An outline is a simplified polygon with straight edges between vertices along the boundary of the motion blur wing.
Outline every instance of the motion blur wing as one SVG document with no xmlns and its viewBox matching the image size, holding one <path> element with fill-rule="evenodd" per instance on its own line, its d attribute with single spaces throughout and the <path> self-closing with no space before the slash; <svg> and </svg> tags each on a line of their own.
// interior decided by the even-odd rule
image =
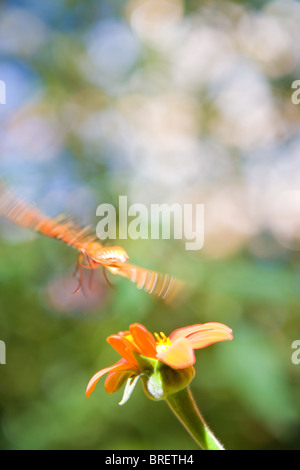
<svg viewBox="0 0 300 470">
<path fill-rule="evenodd" d="M 167 274 L 162 274 L 158 272 L 142 268 L 126 263 L 113 267 L 106 267 L 111 273 L 119 275 L 126 278 L 132 282 L 135 283 L 138 289 L 142 289 L 150 294 L 152 294 L 170 303 L 180 291 L 183 285 L 183 282 Z"/>
</svg>

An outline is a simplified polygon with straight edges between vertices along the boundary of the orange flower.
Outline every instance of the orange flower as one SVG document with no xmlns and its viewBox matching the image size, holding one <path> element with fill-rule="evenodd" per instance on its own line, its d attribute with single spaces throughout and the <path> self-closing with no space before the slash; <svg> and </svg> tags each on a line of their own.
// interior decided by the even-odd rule
<svg viewBox="0 0 300 470">
<path fill-rule="evenodd" d="M 130 387 L 135 385 L 137 379 L 141 376 L 149 373 L 149 369 L 154 369 L 155 365 L 163 363 L 175 370 L 188 368 L 195 363 L 195 359 L 194 350 L 203 348 L 211 344 L 222 341 L 232 339 L 232 330 L 224 324 L 212 322 L 210 323 L 198 324 L 178 329 L 172 332 L 168 338 L 162 333 L 153 335 L 142 325 L 138 323 L 134 323 L 129 327 L 129 331 L 122 332 L 108 337 L 107 342 L 123 357 L 115 364 L 99 371 L 92 377 L 88 384 L 86 392 L 87 398 L 91 394 L 100 378 L 107 373 L 108 373 L 105 383 L 105 388 L 108 393 L 112 393 L 118 390 L 126 381 L 130 382 Z"/>
</svg>

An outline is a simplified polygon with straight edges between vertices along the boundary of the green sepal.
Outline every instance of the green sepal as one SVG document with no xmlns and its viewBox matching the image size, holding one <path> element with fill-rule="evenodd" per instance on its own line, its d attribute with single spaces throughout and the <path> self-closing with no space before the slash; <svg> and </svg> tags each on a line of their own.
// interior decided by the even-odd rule
<svg viewBox="0 0 300 470">
<path fill-rule="evenodd" d="M 152 373 L 157 366 L 158 360 L 154 358 L 147 357 L 135 352 L 136 351 L 131 351 L 134 356 L 138 364 L 140 370 L 147 374 Z"/>
</svg>

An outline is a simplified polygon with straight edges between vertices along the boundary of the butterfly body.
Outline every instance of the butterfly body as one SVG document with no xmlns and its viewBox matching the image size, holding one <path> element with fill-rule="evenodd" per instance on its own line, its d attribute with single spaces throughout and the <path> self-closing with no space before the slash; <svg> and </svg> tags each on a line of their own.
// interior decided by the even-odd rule
<svg viewBox="0 0 300 470">
<path fill-rule="evenodd" d="M 99 243 L 93 242 L 88 248 L 88 253 L 90 258 L 96 263 L 104 265 L 111 266 L 118 265 L 118 263 L 126 263 L 129 257 L 125 250 L 121 247 L 116 246 L 104 247 Z"/>
</svg>

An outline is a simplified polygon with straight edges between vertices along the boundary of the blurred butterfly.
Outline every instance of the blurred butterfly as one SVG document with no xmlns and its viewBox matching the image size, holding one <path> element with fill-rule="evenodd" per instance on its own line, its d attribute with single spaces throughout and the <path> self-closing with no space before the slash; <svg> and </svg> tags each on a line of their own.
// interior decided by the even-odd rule
<svg viewBox="0 0 300 470">
<path fill-rule="evenodd" d="M 51 238 L 57 239 L 73 247 L 79 252 L 76 271 L 79 275 L 79 283 L 78 287 L 74 293 L 79 292 L 82 281 L 82 268 L 93 270 L 97 269 L 101 266 L 112 273 L 126 278 L 136 284 L 137 288 L 143 289 L 150 294 L 153 294 L 166 301 L 171 301 L 180 289 L 182 282 L 171 276 L 153 271 L 129 264 L 128 261 L 129 257 L 125 250 L 119 246 L 112 246 L 106 247 L 101 244 L 95 235 L 91 234 L 90 227 L 86 227 L 82 228 L 76 225 L 72 219 L 61 216 L 54 218 L 50 218 L 43 214 L 38 208 L 19 199 L 10 191 L 0 185 L 0 215 L 4 216 L 20 226 L 31 229 L 44 235 Z"/>
</svg>

